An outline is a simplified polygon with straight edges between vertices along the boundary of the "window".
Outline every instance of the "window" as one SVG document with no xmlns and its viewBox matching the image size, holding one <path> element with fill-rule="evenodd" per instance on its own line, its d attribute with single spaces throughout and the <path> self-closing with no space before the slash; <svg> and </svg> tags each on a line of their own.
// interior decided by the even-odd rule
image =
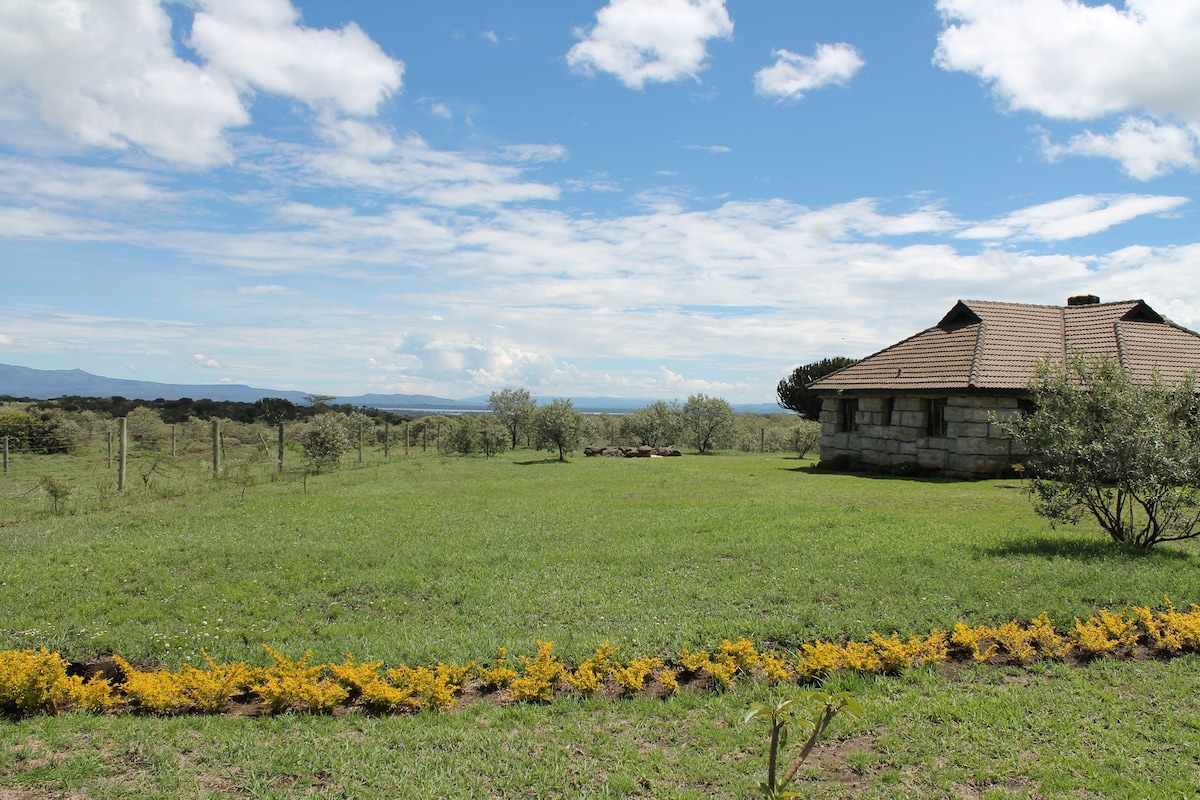
<svg viewBox="0 0 1200 800">
<path fill-rule="evenodd" d="M 926 436 L 945 436 L 947 431 L 946 426 L 945 412 L 947 404 L 947 399 L 943 398 L 930 398 L 927 404 L 927 421 Z"/>
<path fill-rule="evenodd" d="M 846 432 L 855 432 L 858 428 L 857 423 L 858 399 L 845 399 L 841 401 L 842 425 L 842 430 Z"/>
<path fill-rule="evenodd" d="M 893 418 L 895 410 L 895 397 L 884 398 L 883 407 L 883 412 L 881 424 L 889 427 L 893 425 Z"/>
</svg>

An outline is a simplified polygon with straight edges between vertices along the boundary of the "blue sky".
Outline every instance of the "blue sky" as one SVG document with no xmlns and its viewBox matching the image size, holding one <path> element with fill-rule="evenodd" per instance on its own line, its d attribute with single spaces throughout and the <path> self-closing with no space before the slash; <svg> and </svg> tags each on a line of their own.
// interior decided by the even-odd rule
<svg viewBox="0 0 1200 800">
<path fill-rule="evenodd" d="M 231 382 L 332 394 L 421 393 L 460 398 L 521 385 L 542 396 L 678 398 L 701 392 L 739 402 L 770 402 L 776 382 L 797 365 L 833 355 L 863 356 L 933 324 L 960 298 L 1055 304 L 1082 292 L 1113 300 L 1141 298 L 1183 326 L 1200 328 L 1200 0 L 1133 0 L 1115 5 L 1057 0 L 838 0 L 544 0 L 512 3 L 277 0 L 10 0 L 0 6 L 0 362 L 177 383 Z"/>
</svg>

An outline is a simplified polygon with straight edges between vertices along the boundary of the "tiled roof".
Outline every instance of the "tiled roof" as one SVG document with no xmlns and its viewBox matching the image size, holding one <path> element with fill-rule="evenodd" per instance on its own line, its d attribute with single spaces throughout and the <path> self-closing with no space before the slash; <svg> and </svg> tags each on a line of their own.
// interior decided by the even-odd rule
<svg viewBox="0 0 1200 800">
<path fill-rule="evenodd" d="M 1140 300 L 1080 305 L 1056 306 L 961 300 L 936 325 L 813 383 L 811 388 L 820 394 L 835 391 L 1020 390 L 1025 388 L 1038 360 L 1048 357 L 1061 363 L 1069 352 L 1116 356 L 1136 380 L 1147 380 L 1156 368 L 1167 381 L 1178 381 L 1187 371 L 1200 369 L 1200 335 L 1169 322 Z"/>
</svg>

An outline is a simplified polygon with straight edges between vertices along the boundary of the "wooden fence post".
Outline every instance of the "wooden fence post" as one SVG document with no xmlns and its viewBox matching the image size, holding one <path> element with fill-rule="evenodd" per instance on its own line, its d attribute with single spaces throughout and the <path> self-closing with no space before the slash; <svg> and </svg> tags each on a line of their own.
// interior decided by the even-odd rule
<svg viewBox="0 0 1200 800">
<path fill-rule="evenodd" d="M 278 469 L 281 473 L 284 468 L 284 424 L 281 420 L 278 425 L 278 438 L 277 455 Z"/>
<path fill-rule="evenodd" d="M 172 424 L 170 427 L 171 431 L 171 457 L 175 458 L 177 454 L 176 443 L 176 425 Z"/>
<path fill-rule="evenodd" d="M 111 469 L 113 465 L 113 432 L 110 428 L 107 432 L 107 468 Z"/>
<path fill-rule="evenodd" d="M 358 463 L 363 464 L 363 452 L 364 430 L 363 424 L 360 420 L 358 427 Z"/>
<path fill-rule="evenodd" d="M 212 458 L 214 479 L 219 478 L 221 470 L 220 435 L 220 425 L 219 420 L 214 418 L 212 421 Z"/>
<path fill-rule="evenodd" d="M 3 436 L 3 470 L 4 474 L 8 474 L 9 464 L 9 436 Z"/>
<path fill-rule="evenodd" d="M 121 417 L 118 421 L 119 456 L 118 461 L 118 491 L 122 493 L 125 487 L 127 461 L 127 418 Z"/>
<path fill-rule="evenodd" d="M 384 451 L 385 460 L 389 457 L 390 426 L 390 422 L 385 419 Z"/>
</svg>

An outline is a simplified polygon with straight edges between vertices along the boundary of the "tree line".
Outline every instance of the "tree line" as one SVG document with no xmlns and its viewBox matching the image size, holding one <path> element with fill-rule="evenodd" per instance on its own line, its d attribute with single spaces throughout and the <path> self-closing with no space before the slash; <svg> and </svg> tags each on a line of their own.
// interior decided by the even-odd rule
<svg viewBox="0 0 1200 800">
<path fill-rule="evenodd" d="M 657 401 L 626 414 L 586 414 L 576 409 L 570 399 L 561 398 L 539 404 L 525 388 L 507 388 L 492 392 L 485 412 L 456 415 L 408 416 L 371 408 L 329 404 L 331 397 L 312 395 L 308 404 L 298 404 L 284 398 L 266 397 L 254 403 L 184 399 L 131 400 L 122 397 L 92 398 L 71 395 L 53 400 L 21 401 L 0 397 L 0 437 L 8 437 L 11 452 L 62 453 L 115 430 L 115 419 L 124 417 L 131 442 L 145 452 L 210 445 L 212 420 L 221 420 L 223 442 L 268 445 L 266 428 L 285 429 L 287 446 L 303 454 L 308 467 L 316 472 L 335 468 L 355 446 L 408 446 L 448 453 L 489 456 L 520 447 L 551 451 L 560 461 L 587 445 L 621 445 L 690 448 L 703 455 L 721 449 L 806 453 L 815 447 L 820 426 L 788 415 L 736 415 L 728 400 L 698 393 L 683 401 Z"/>
</svg>

